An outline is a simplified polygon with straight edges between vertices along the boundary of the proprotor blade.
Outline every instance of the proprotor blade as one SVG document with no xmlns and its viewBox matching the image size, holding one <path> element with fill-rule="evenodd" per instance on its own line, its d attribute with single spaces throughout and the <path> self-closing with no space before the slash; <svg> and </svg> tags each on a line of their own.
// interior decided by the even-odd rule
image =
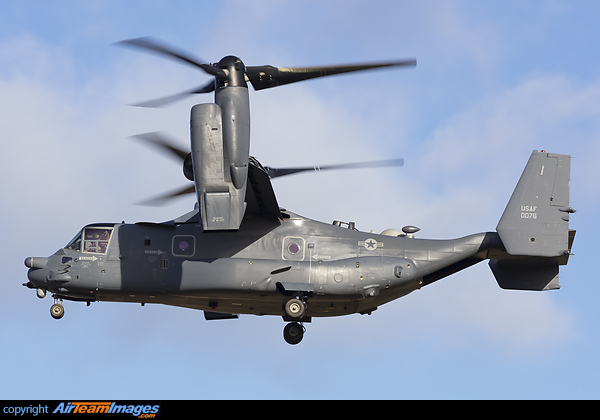
<svg viewBox="0 0 600 420">
<path fill-rule="evenodd" d="M 173 144 L 163 133 L 157 132 L 146 133 L 132 136 L 132 138 L 137 138 L 157 147 L 162 150 L 166 150 L 183 165 L 183 172 L 185 177 L 190 180 L 194 181 L 190 150 L 189 149 L 185 150 Z"/>
<path fill-rule="evenodd" d="M 172 95 L 156 99 L 138 103 L 132 105 L 142 107 L 155 108 L 163 106 L 184 98 L 191 94 L 209 93 L 215 90 L 215 83 L 212 79 L 208 84 L 189 90 Z"/>
<path fill-rule="evenodd" d="M 203 70 L 207 73 L 212 75 L 222 80 L 227 80 L 227 74 L 220 68 L 201 62 L 203 61 L 183 51 L 179 51 L 174 47 L 170 46 L 148 37 L 142 37 L 118 42 L 115 44 L 120 45 L 130 46 L 143 49 L 160 54 L 161 55 L 190 64 Z"/>
<path fill-rule="evenodd" d="M 270 178 L 274 178 L 308 171 L 317 171 L 336 169 L 348 169 L 371 168 L 384 167 L 403 166 L 404 162 L 403 158 L 396 159 L 375 161 L 344 164 L 306 167 L 288 168 L 273 168 L 266 166 L 264 168 L 267 172 Z"/>
<path fill-rule="evenodd" d="M 147 206 L 151 206 L 155 207 L 163 205 L 169 201 L 174 198 L 182 195 L 194 193 L 195 189 L 194 185 L 190 185 L 192 186 L 187 186 L 161 195 L 141 202 L 137 203 L 138 205 Z"/>
<path fill-rule="evenodd" d="M 130 137 L 142 140 L 155 146 L 163 150 L 167 150 L 169 152 L 177 158 L 184 160 L 190 152 L 187 150 L 183 150 L 176 146 L 170 141 L 169 141 L 165 135 L 159 132 L 150 132 L 132 136 Z"/>
<path fill-rule="evenodd" d="M 412 67 L 416 66 L 416 59 L 407 59 L 398 61 L 332 66 L 310 67 L 283 68 L 277 68 L 269 65 L 261 66 L 250 66 L 246 67 L 246 74 L 249 80 L 252 84 L 255 90 L 259 90 L 269 88 L 305 80 L 332 75 L 387 67 L 402 66 L 408 66 Z"/>
</svg>

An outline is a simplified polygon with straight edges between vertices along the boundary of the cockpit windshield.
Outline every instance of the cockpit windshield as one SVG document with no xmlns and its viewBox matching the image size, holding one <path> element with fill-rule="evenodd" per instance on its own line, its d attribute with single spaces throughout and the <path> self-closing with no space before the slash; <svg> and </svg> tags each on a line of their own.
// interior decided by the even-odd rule
<svg viewBox="0 0 600 420">
<path fill-rule="evenodd" d="M 107 251 L 110 237 L 114 228 L 100 227 L 86 227 L 72 240 L 70 242 L 66 247 L 68 249 L 90 253 L 106 253 Z"/>
</svg>

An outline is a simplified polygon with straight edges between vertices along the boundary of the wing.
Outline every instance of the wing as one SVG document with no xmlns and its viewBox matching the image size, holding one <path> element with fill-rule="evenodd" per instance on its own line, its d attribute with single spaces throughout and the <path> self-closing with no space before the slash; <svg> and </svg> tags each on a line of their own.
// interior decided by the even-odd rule
<svg viewBox="0 0 600 420">
<path fill-rule="evenodd" d="M 245 214 L 245 218 L 257 218 L 271 220 L 279 220 L 282 218 L 277 200 L 275 196 L 269 175 L 263 166 L 253 157 L 249 157 L 248 182 L 245 200 L 247 204 Z"/>
</svg>

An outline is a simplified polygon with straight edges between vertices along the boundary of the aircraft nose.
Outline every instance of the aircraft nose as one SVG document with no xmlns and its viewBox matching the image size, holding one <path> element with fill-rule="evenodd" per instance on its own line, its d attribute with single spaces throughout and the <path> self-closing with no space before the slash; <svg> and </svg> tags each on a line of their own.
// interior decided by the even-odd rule
<svg viewBox="0 0 600 420">
<path fill-rule="evenodd" d="M 26 267 L 30 268 L 28 271 L 27 276 L 31 283 L 35 286 L 45 283 L 47 272 L 43 269 L 47 266 L 49 259 L 48 257 L 29 257 L 25 259 L 24 263 Z"/>
<path fill-rule="evenodd" d="M 32 268 L 28 271 L 27 275 L 28 279 L 35 285 L 43 284 L 46 280 L 46 276 L 47 276 L 46 270 Z"/>
</svg>

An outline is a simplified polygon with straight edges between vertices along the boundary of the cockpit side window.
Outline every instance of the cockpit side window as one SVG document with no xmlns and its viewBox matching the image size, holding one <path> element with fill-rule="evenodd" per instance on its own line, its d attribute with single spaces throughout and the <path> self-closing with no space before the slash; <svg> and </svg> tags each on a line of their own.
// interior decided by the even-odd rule
<svg viewBox="0 0 600 420">
<path fill-rule="evenodd" d="M 83 252 L 94 253 L 106 253 L 113 228 L 92 227 L 84 228 L 83 241 Z"/>
<path fill-rule="evenodd" d="M 68 245 L 64 248 L 76 251 L 80 251 L 81 247 L 82 230 L 67 244 Z"/>
</svg>

